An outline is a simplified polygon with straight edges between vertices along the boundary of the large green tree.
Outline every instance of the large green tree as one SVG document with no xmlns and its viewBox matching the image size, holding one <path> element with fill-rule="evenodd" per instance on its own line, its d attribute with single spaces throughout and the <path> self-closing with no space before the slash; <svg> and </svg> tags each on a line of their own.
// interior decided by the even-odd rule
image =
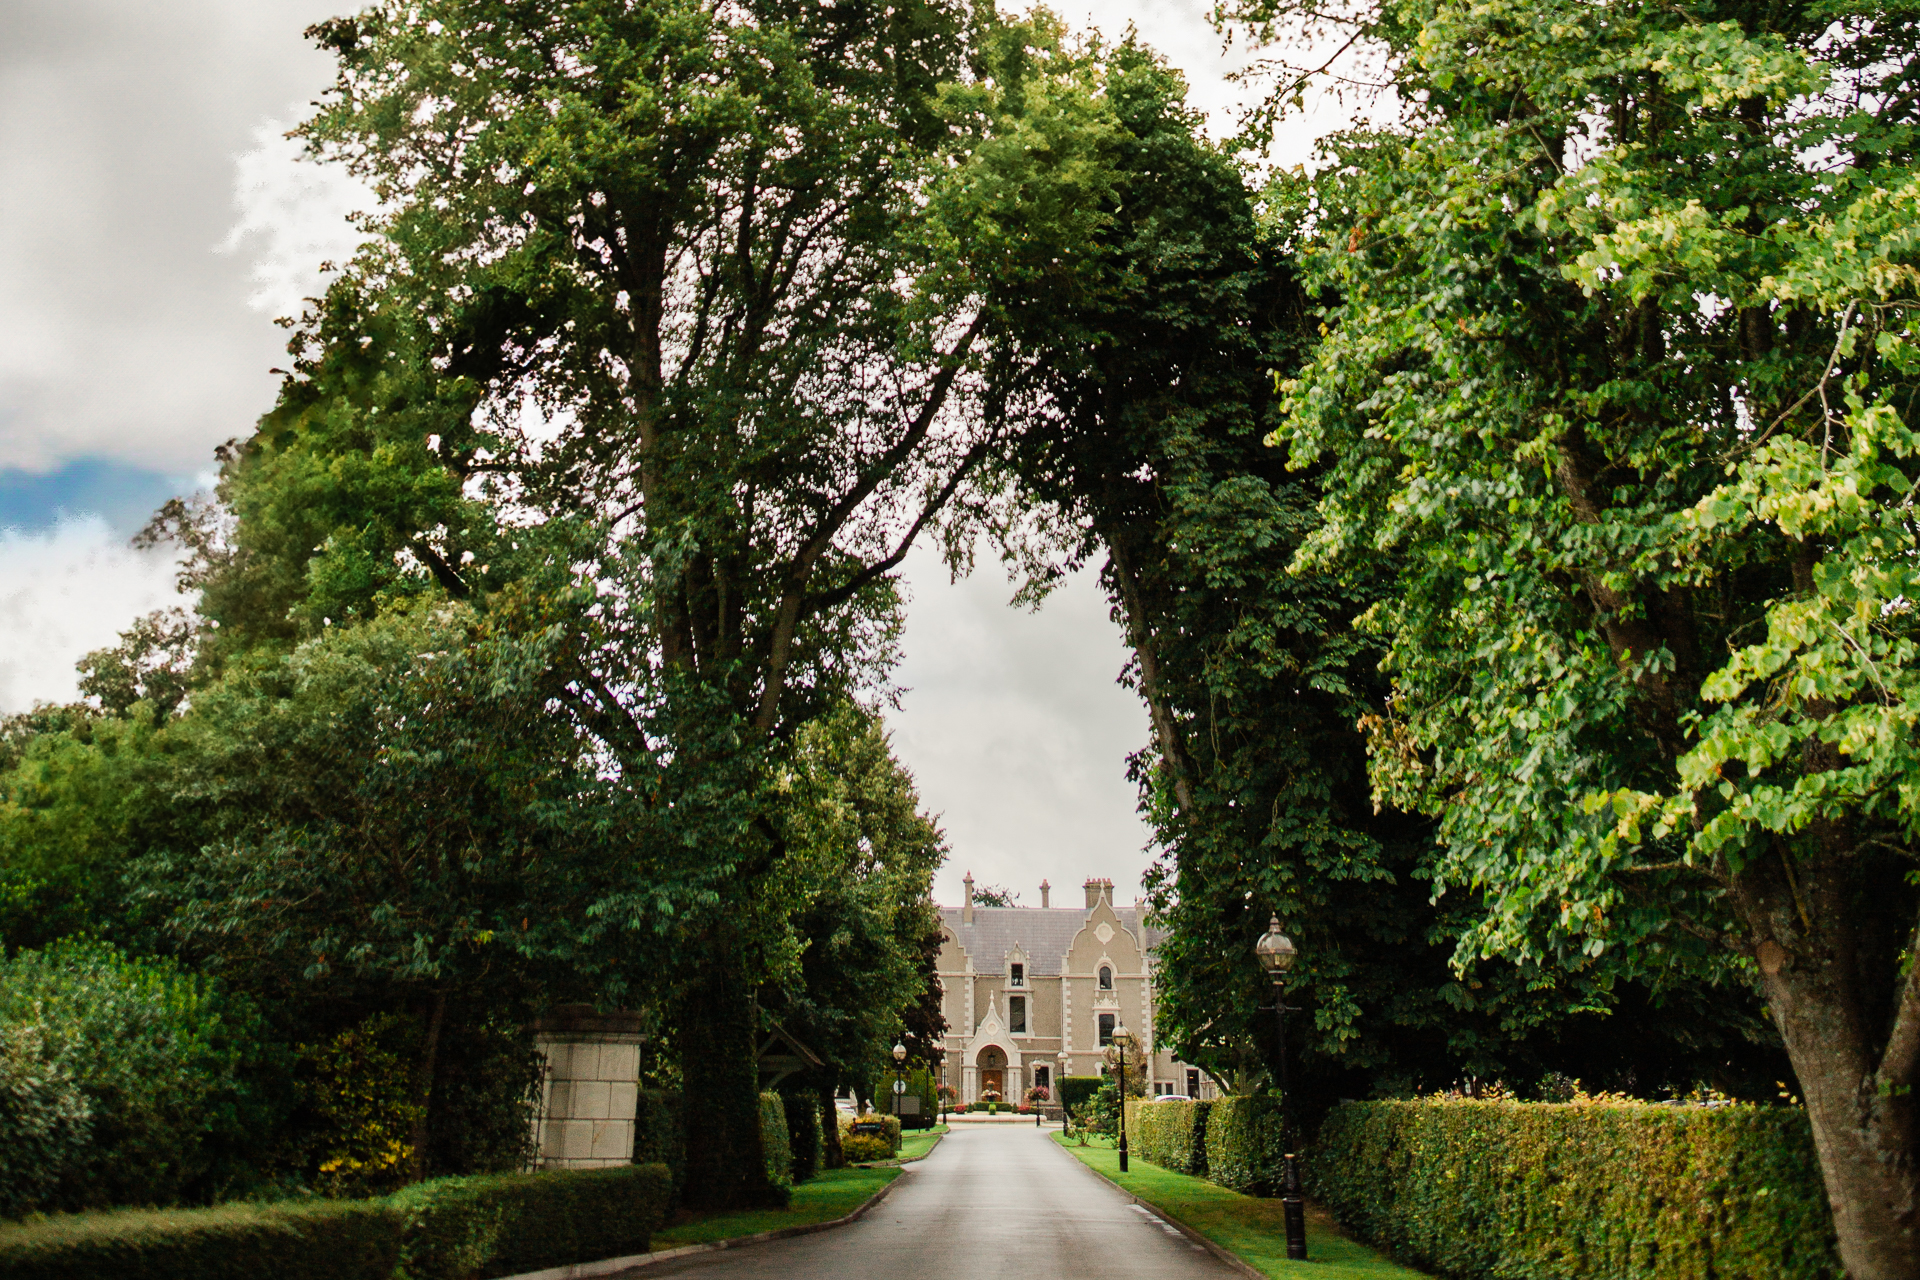
<svg viewBox="0 0 1920 1280">
<path fill-rule="evenodd" d="M 948 101 L 987 120 L 962 134 L 981 139 L 932 208 L 939 224 L 974 250 L 992 311 L 997 405 L 1017 427 L 997 473 L 1057 531 L 1049 549 L 1069 560 L 1105 556 L 1103 579 L 1135 655 L 1130 675 L 1150 711 L 1154 743 L 1135 762 L 1163 856 L 1150 888 L 1161 925 L 1159 1035 L 1224 1080 L 1255 1083 L 1274 1066 L 1272 994 L 1250 951 L 1275 911 L 1304 954 L 1289 1000 L 1310 1016 L 1295 1019 L 1295 1082 L 1313 1109 L 1344 1094 L 1441 1087 L 1467 1075 L 1531 1081 L 1552 1068 L 1654 1087 L 1712 1076 L 1757 1024 L 1752 1007 L 1705 1018 L 1699 990 L 1663 993 L 1665 1012 L 1642 989 L 1614 991 L 1609 971 L 1572 975 L 1500 959 L 1455 976 L 1447 966 L 1464 911 L 1430 905 L 1431 823 L 1420 815 L 1371 804 L 1360 723 L 1384 701 L 1378 642 L 1354 632 L 1353 619 L 1393 591 L 1391 562 L 1366 575 L 1288 575 L 1288 562 L 1317 525 L 1318 474 L 1294 472 L 1261 440 L 1276 400 L 1272 369 L 1297 369 L 1317 338 L 1314 305 L 1290 266 L 1283 229 L 1261 221 L 1243 169 L 1203 138 L 1178 78 L 1138 46 L 1073 48 L 1046 19 L 1005 27 L 983 52 L 985 75 Z M 1607 1009 L 1624 997 L 1638 1016 L 1598 1031 Z M 1053 565 L 1028 562 L 1041 589 Z"/>
<path fill-rule="evenodd" d="M 305 369 L 351 368 L 356 344 L 399 370 L 395 387 L 454 486 L 415 486 L 365 540 L 370 586 L 393 560 L 454 596 L 474 592 L 497 558 L 464 524 L 420 515 L 477 494 L 572 577 L 531 597 L 567 635 L 555 650 L 553 695 L 646 808 L 634 816 L 657 851 L 643 886 L 598 901 L 595 913 L 673 937 L 665 980 L 688 1090 L 690 1202 L 714 1207 L 770 1197 L 759 1157 L 750 994 L 787 939 L 765 893 L 786 855 L 772 782 L 797 727 L 873 679 L 890 655 L 898 613 L 890 572 L 965 483 L 983 448 L 974 418 L 953 412 L 983 320 L 958 301 L 914 289 L 930 250 L 910 229 L 943 126 L 929 108 L 935 84 L 957 70 L 964 14 L 940 5 L 754 3 L 729 9 L 671 0 L 523 5 L 484 0 L 382 6 L 314 29 L 341 62 L 337 88 L 301 132 L 318 154 L 346 163 L 379 193 L 370 246 L 348 270 L 335 295 L 365 300 L 353 326 L 309 325 Z"/>
<path fill-rule="evenodd" d="M 1386 558 L 1399 567 L 1398 590 L 1366 617 L 1386 644 L 1394 691 L 1369 724 L 1377 795 L 1434 816 L 1442 847 L 1435 889 L 1484 903 L 1459 952 L 1572 963 L 1599 956 L 1648 974 L 1698 973 L 1754 983 L 1786 1044 L 1812 1121 L 1846 1267 L 1863 1280 L 1920 1273 L 1920 1183 L 1912 1091 L 1920 1061 L 1920 965 L 1914 965 L 1920 769 L 1915 749 L 1916 441 L 1904 417 L 1912 411 L 1917 15 L 1902 5 L 1577 5 L 1530 0 L 1489 5 L 1384 4 L 1361 15 L 1403 107 L 1398 125 L 1330 141 L 1331 167 L 1291 201 L 1309 281 L 1339 295 L 1323 315 L 1330 334 L 1287 388 L 1282 442 L 1297 465 L 1325 468 L 1322 523 L 1295 561 L 1299 572 L 1369 574 Z M 1304 17 L 1293 5 L 1243 5 L 1256 25 Z"/>
</svg>

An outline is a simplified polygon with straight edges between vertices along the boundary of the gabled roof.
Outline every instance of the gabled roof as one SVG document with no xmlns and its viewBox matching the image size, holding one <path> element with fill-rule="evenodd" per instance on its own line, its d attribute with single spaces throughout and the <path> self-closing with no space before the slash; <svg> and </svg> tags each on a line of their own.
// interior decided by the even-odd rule
<svg viewBox="0 0 1920 1280">
<path fill-rule="evenodd" d="M 975 907 L 973 924 L 963 924 L 961 907 L 943 907 L 939 909 L 946 927 L 972 959 L 978 972 L 996 972 L 1016 942 L 1026 951 L 1028 968 L 1033 975 L 1060 975 L 1067 950 L 1092 913 L 1089 909 L 1073 908 Z M 1115 907 L 1114 912 L 1129 933 L 1151 951 L 1164 937 L 1162 931 L 1144 925 L 1142 907 Z"/>
</svg>

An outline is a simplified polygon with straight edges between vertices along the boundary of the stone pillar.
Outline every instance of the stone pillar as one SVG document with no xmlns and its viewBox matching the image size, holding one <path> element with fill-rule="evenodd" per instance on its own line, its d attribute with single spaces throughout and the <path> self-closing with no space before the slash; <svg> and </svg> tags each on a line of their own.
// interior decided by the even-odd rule
<svg viewBox="0 0 1920 1280">
<path fill-rule="evenodd" d="M 534 1024 L 535 1042 L 547 1062 L 541 1102 L 535 1120 L 535 1165 L 539 1168 L 580 1168 L 630 1164 L 632 1160 L 641 1048 L 644 1041 L 639 1014 L 631 1012 L 596 1013 L 591 1005 L 563 1005 Z"/>
</svg>

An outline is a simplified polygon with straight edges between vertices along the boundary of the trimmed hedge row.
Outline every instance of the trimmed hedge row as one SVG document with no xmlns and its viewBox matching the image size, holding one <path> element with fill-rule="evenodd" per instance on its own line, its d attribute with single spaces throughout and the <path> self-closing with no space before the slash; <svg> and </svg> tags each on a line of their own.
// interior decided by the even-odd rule
<svg viewBox="0 0 1920 1280">
<path fill-rule="evenodd" d="M 1216 1183 L 1242 1193 L 1261 1195 L 1277 1194 L 1282 1186 L 1285 1150 L 1280 1100 L 1274 1096 L 1262 1094 L 1230 1097 L 1214 1100 L 1207 1111 L 1204 1145 L 1207 1176 Z"/>
<path fill-rule="evenodd" d="M 284 1280 L 475 1280 L 646 1252 L 651 1235 L 665 1217 L 671 1192 L 671 1175 L 662 1164 L 445 1179 L 416 1185 L 383 1200 L 223 1206 L 196 1210 L 98 1212 L 0 1226 L 0 1275 L 17 1280 L 248 1280 L 267 1275 Z"/>
<path fill-rule="evenodd" d="M 810 1180 L 817 1174 L 824 1162 L 824 1137 L 821 1122 L 820 1104 L 817 1095 L 809 1093 L 791 1093 L 782 1095 L 792 1160 L 792 1180 L 796 1184 Z"/>
<path fill-rule="evenodd" d="M 267 1206 L 240 1204 L 205 1209 L 109 1211 L 64 1215 L 0 1227 L 0 1274 L 12 1280 L 256 1280 L 267 1275 L 279 1280 L 387 1280 L 399 1262 L 402 1242 L 399 1212 L 384 1202 L 323 1201 L 309 1204 Z"/>
<path fill-rule="evenodd" d="M 650 1236 L 663 1222 L 671 1195 L 671 1174 L 662 1164 L 441 1179 L 406 1188 L 386 1202 L 401 1214 L 401 1258 L 408 1280 L 477 1280 L 647 1252 Z"/>
<path fill-rule="evenodd" d="M 1057 1100 L 1069 1113 L 1091 1099 L 1106 1082 L 1105 1076 L 1062 1076 L 1057 1081 Z"/>
<path fill-rule="evenodd" d="M 1343 1103 L 1325 1121 L 1308 1168 L 1313 1190 L 1352 1231 L 1418 1264 L 1452 1275 L 1508 1280 L 1692 1280 L 1704 1276 L 1774 1280 L 1829 1280 L 1840 1275 L 1829 1211 L 1806 1118 L 1798 1109 L 1747 1106 L 1677 1107 L 1627 1103 L 1550 1104 L 1450 1101 Z"/>
<path fill-rule="evenodd" d="M 1130 1100 L 1126 1105 L 1126 1129 L 1132 1154 L 1167 1169 L 1195 1176 L 1206 1176 L 1208 1171 L 1205 1140 L 1209 1112 L 1213 1104 L 1209 1101 L 1152 1101 Z"/>
</svg>

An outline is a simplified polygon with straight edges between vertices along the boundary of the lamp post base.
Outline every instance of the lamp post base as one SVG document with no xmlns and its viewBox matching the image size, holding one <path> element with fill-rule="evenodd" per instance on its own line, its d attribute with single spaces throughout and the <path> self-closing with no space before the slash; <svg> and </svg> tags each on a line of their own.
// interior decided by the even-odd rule
<svg viewBox="0 0 1920 1280">
<path fill-rule="evenodd" d="M 1126 1139 L 1123 1134 L 1118 1140 L 1119 1171 L 1123 1173 L 1128 1171 L 1128 1148 Z"/>
<path fill-rule="evenodd" d="M 1289 1260 L 1303 1260 L 1307 1259 L 1302 1192 L 1296 1157 L 1292 1152 L 1284 1155 L 1284 1180 L 1282 1200 L 1287 1243 L 1287 1256 Z"/>
</svg>

